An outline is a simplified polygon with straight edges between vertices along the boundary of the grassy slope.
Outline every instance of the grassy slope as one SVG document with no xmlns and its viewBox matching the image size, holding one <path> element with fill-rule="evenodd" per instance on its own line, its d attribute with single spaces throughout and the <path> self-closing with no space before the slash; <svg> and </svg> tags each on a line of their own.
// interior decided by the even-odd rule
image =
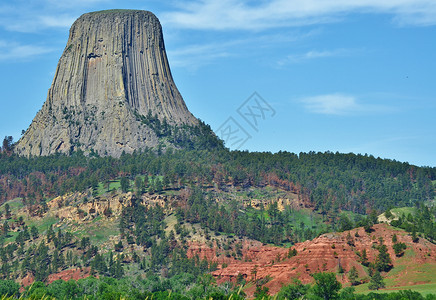
<svg viewBox="0 0 436 300">
<path fill-rule="evenodd" d="M 384 281 L 386 286 L 384 289 L 377 291 L 368 290 L 368 283 L 356 286 L 356 292 L 366 294 L 370 292 L 377 292 L 381 293 L 388 292 L 392 292 L 400 290 L 410 290 L 419 292 L 425 295 L 428 294 L 436 294 L 436 264 L 416 264 L 414 261 L 415 254 L 412 249 L 408 249 L 402 258 L 397 260 L 394 268 L 385 275 Z"/>
</svg>

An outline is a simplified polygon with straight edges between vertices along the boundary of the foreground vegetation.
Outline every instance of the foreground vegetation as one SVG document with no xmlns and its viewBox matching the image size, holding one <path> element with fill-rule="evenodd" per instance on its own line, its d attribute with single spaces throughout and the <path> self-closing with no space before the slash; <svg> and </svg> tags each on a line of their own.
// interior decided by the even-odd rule
<svg viewBox="0 0 436 300">
<path fill-rule="evenodd" d="M 66 281 L 58 280 L 47 285 L 41 282 L 35 282 L 20 293 L 18 284 L 9 280 L 0 280 L 0 293 L 3 299 L 49 299 L 158 299 L 245 299 L 246 295 L 243 290 L 243 286 L 226 283 L 218 286 L 210 275 L 205 275 L 195 280 L 190 274 L 180 274 L 174 278 L 163 280 L 157 277 L 152 276 L 146 279 L 133 281 L 124 279 L 100 278 L 90 277 L 76 281 L 72 280 Z M 282 287 L 279 293 L 274 296 L 270 296 L 267 288 L 257 287 L 254 295 L 255 299 L 318 299 L 371 300 L 375 299 L 386 300 L 429 300 L 436 299 L 436 295 L 430 293 L 424 297 L 420 293 L 408 290 L 396 292 L 382 293 L 356 294 L 353 287 L 343 288 L 333 273 L 315 273 L 313 285 L 306 285 L 297 280 L 290 284 Z"/>
</svg>

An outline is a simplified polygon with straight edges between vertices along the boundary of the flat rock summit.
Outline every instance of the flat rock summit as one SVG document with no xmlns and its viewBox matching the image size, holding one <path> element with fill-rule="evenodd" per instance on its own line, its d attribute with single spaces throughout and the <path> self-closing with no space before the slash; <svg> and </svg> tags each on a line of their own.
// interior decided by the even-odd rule
<svg viewBox="0 0 436 300">
<path fill-rule="evenodd" d="M 147 147 L 155 147 L 160 143 L 172 144 L 170 141 L 162 139 L 156 129 L 156 121 L 160 129 L 162 123 L 167 127 L 196 126 L 199 122 L 189 111 L 173 80 L 168 62 L 160 23 L 156 16 L 149 11 L 127 10 L 109 10 L 84 14 L 74 22 L 70 30 L 68 42 L 58 64 L 46 101 L 25 133 L 15 146 L 15 151 L 21 156 L 38 156 L 58 153 L 70 153 L 77 150 L 93 151 L 101 155 L 119 156 L 124 152 L 129 153 Z"/>
</svg>

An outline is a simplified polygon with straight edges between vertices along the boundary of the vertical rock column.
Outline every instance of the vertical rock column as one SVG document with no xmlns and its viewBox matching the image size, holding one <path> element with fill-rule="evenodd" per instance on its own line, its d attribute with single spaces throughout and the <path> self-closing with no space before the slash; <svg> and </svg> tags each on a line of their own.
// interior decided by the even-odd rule
<svg viewBox="0 0 436 300">
<path fill-rule="evenodd" d="M 102 155 L 120 156 L 123 151 L 130 153 L 137 149 L 156 146 L 159 142 L 155 132 L 138 120 L 138 114 L 146 116 L 149 111 L 160 119 L 166 119 L 169 124 L 178 125 L 184 124 L 195 125 L 198 121 L 189 111 L 173 80 L 166 55 L 161 26 L 155 15 L 147 11 L 123 10 L 112 10 L 84 14 L 72 25 L 66 47 L 59 61 L 46 101 L 23 136 L 15 147 L 17 154 L 28 156 L 49 155 L 56 152 L 67 153 L 80 149 L 88 152 L 92 149 Z"/>
</svg>

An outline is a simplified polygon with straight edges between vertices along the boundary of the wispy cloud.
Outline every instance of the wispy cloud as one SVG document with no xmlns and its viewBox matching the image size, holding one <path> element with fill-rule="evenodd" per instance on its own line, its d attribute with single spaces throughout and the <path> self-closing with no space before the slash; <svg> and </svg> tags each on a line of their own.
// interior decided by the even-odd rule
<svg viewBox="0 0 436 300">
<path fill-rule="evenodd" d="M 219 42 L 213 42 L 179 47 L 174 50 L 168 50 L 167 52 L 172 66 L 181 67 L 185 67 L 191 70 L 195 70 L 202 66 L 211 64 L 222 58 L 226 58 L 237 55 L 232 49 L 250 44 L 253 42 L 249 39 L 236 39 Z"/>
<path fill-rule="evenodd" d="M 329 94 L 325 95 L 321 95 L 300 99 L 300 102 L 304 104 L 305 108 L 310 112 L 319 114 L 338 115 L 342 115 L 358 111 L 361 107 L 357 102 L 355 97 L 347 95 L 339 94 Z"/>
<path fill-rule="evenodd" d="M 290 31 L 285 34 L 273 34 L 265 35 L 259 34 L 247 36 L 243 38 L 237 38 L 215 42 L 208 42 L 201 44 L 197 44 L 186 46 L 176 46 L 167 52 L 171 65 L 177 67 L 185 67 L 194 71 L 203 66 L 215 63 L 221 59 L 232 57 L 246 56 L 254 53 L 257 51 L 262 52 L 269 47 L 274 47 L 278 45 L 282 46 L 286 43 L 291 43 L 303 40 L 314 35 L 318 34 L 318 30 L 312 30 L 307 32 L 295 31 Z"/>
<path fill-rule="evenodd" d="M 175 67 L 184 67 L 192 71 L 194 71 L 203 66 L 208 65 L 214 62 L 218 59 L 228 57 L 231 55 L 227 50 L 226 45 L 222 44 L 223 45 L 212 43 L 211 44 L 195 45 L 191 45 L 187 47 L 180 48 L 177 50 L 168 51 L 168 56 L 170 60 L 171 65 Z"/>
<path fill-rule="evenodd" d="M 303 104 L 304 108 L 311 113 L 329 115 L 352 115 L 364 113 L 376 113 L 389 112 L 393 110 L 389 107 L 384 105 L 377 105 L 365 103 L 354 96 L 338 93 L 329 94 L 313 96 L 302 98 L 298 101 Z"/>
<path fill-rule="evenodd" d="M 0 40 L 0 61 L 13 60 L 25 60 L 37 56 L 48 53 L 53 51 L 53 49 L 48 47 L 41 46 L 35 45 L 24 45 L 12 42 L 9 42 Z"/>
<path fill-rule="evenodd" d="M 76 15 L 66 13 L 64 14 L 55 13 L 52 15 L 42 15 L 36 16 L 22 12 L 20 13 L 12 14 L 5 16 L 0 15 L 0 26 L 9 31 L 16 32 L 27 33 L 31 33 L 40 32 L 46 30 L 46 29 L 59 28 L 65 29 L 70 27 L 74 21 L 78 16 Z"/>
<path fill-rule="evenodd" d="M 322 50 L 324 51 L 313 50 L 300 54 L 293 54 L 289 55 L 283 59 L 279 60 L 277 64 L 281 66 L 289 64 L 301 63 L 305 61 L 316 59 L 332 57 L 348 56 L 360 51 L 361 50 L 343 49 L 337 49 L 333 50 Z"/>
<path fill-rule="evenodd" d="M 82 14 L 84 10 L 87 11 L 97 4 L 107 2 L 112 2 L 112 0 L 77 0 L 73 1 L 57 0 L 38 0 L 34 1 L 24 0 L 14 0 L 12 4 L 0 4 L 0 26 L 8 31 L 28 33 L 40 32 L 47 29 L 60 28 L 62 29 L 69 28 L 75 19 Z"/>
<path fill-rule="evenodd" d="M 24 19 L 17 18 L 3 19 L 0 23 L 6 30 L 16 32 L 27 33 L 31 33 L 40 32 L 47 29 L 56 28 L 69 28 L 72 24 L 76 18 L 75 16 L 62 15 L 64 16 L 41 16 L 37 18 L 22 18 Z"/>
<path fill-rule="evenodd" d="M 162 15 L 165 22 L 180 27 L 195 29 L 231 30 L 235 29 L 244 30 L 260 30 L 279 27 L 309 25 L 336 21 L 350 13 L 380 13 L 392 15 L 395 22 L 404 25 L 416 25 L 423 26 L 436 24 L 436 1 L 432 0 L 352 0 L 282 0 L 260 1 L 256 4 L 248 0 L 198 0 L 189 3 L 178 1 L 179 7 L 177 11 L 169 12 Z"/>
</svg>

